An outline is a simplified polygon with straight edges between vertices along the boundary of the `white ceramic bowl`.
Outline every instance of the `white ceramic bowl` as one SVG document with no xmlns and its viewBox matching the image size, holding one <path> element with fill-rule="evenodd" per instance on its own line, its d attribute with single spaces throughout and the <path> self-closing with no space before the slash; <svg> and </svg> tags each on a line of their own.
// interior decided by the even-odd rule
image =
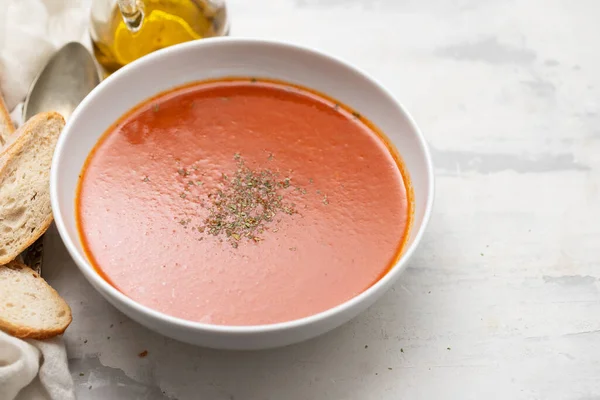
<svg viewBox="0 0 600 400">
<path fill-rule="evenodd" d="M 214 348 L 237 349 L 259 349 L 286 345 L 302 341 L 324 333 L 346 322 L 374 303 L 399 277 L 422 237 L 430 215 L 434 193 L 434 180 L 432 163 L 425 139 L 410 116 L 388 91 L 365 73 L 340 60 L 307 48 L 279 42 L 233 38 L 220 38 L 190 42 L 161 50 L 124 67 L 104 81 L 87 96 L 70 118 L 59 139 L 52 163 L 51 180 L 51 201 L 57 227 L 68 250 L 87 280 L 113 305 L 131 318 L 153 330 L 181 341 Z M 358 296 L 336 307 L 315 315 L 294 321 L 262 326 L 220 326 L 188 321 L 167 315 L 137 303 L 111 286 L 95 271 L 83 252 L 75 221 L 75 197 L 79 174 L 89 153 L 105 130 L 128 110 L 153 95 L 177 86 L 196 81 L 227 76 L 249 76 L 278 79 L 318 90 L 357 110 L 382 130 L 397 147 L 408 170 L 414 191 L 414 218 L 409 240 L 401 259 L 380 281 Z"/>
</svg>

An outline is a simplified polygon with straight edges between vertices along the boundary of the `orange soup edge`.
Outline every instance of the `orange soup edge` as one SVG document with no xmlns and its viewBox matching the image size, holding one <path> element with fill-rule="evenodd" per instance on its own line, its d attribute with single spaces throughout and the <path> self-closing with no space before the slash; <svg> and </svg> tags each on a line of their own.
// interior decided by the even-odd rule
<svg viewBox="0 0 600 400">
<path fill-rule="evenodd" d="M 414 195 L 409 176 L 398 150 L 374 124 L 354 110 L 317 91 L 281 81 L 259 78 L 231 77 L 190 83 L 161 93 L 135 106 L 107 129 L 88 156 L 79 179 L 76 198 L 76 222 L 84 252 L 100 276 L 128 297 L 158 311 L 188 320 L 223 325 L 261 325 L 292 320 L 319 313 L 347 301 L 374 285 L 392 269 L 406 248 L 414 215 Z M 251 188 L 261 187 L 249 195 L 244 194 Z"/>
</svg>

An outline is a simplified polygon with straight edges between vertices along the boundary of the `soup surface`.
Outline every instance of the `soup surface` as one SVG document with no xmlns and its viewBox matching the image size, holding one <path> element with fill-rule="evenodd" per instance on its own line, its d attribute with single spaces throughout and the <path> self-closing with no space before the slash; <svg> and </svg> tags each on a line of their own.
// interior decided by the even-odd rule
<svg viewBox="0 0 600 400">
<path fill-rule="evenodd" d="M 410 190 L 398 159 L 383 138 L 361 116 L 319 94 L 283 83 L 250 79 L 233 79 L 202 82 L 163 93 L 130 111 L 107 131 L 88 158 L 80 181 L 77 208 L 80 233 L 88 258 L 107 281 L 135 301 L 176 317 L 213 324 L 236 325 L 267 324 L 293 320 L 327 310 L 361 293 L 383 276 L 398 258 L 410 225 L 411 207 Z"/>
</svg>

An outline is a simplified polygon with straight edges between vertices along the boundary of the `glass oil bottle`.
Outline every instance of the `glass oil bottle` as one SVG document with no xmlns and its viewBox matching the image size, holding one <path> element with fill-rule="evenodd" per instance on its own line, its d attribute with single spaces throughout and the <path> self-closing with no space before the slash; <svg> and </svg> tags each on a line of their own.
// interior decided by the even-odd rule
<svg viewBox="0 0 600 400">
<path fill-rule="evenodd" d="M 108 75 L 121 67 L 151 52 L 176 44 L 192 40 L 227 35 L 229 30 L 226 6 L 224 0 L 93 0 L 92 5 L 90 31 L 95 57 Z"/>
</svg>

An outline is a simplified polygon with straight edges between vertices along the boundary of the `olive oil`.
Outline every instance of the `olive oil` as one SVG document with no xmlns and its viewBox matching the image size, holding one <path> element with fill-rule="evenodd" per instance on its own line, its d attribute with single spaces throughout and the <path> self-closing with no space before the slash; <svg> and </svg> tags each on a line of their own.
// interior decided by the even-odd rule
<svg viewBox="0 0 600 400">
<path fill-rule="evenodd" d="M 114 0 L 95 0 L 95 6 L 100 1 L 106 1 L 105 8 L 93 6 L 90 32 L 95 56 L 100 64 L 108 74 L 133 61 L 151 52 L 183 42 L 210 37 L 223 36 L 228 34 L 227 14 L 224 1 L 210 0 L 137 0 L 140 10 L 139 24 L 134 27 L 126 23 L 117 4 Z"/>
</svg>

